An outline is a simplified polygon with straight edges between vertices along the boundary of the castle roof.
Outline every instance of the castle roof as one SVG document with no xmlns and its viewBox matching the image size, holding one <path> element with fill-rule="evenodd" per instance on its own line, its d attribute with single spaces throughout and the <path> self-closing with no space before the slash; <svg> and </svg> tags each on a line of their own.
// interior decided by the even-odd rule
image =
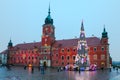
<svg viewBox="0 0 120 80">
<path fill-rule="evenodd" d="M 22 50 L 31 50 L 35 48 L 36 48 L 40 49 L 41 47 L 41 42 L 35 42 L 31 43 L 28 43 L 18 44 L 12 48 L 14 48 L 14 50 L 19 50 L 17 49 Z M 79 38 L 74 38 L 76 39 L 66 39 L 60 40 L 56 40 L 55 44 L 63 48 L 66 47 L 70 47 L 77 46 L 77 45 Z M 87 45 L 90 46 L 96 46 L 101 45 L 100 42 L 100 38 L 96 37 L 88 37 L 87 39 L 86 37 Z M 5 54 L 7 50 L 6 50 L 2 52 L 1 53 Z"/>
</svg>

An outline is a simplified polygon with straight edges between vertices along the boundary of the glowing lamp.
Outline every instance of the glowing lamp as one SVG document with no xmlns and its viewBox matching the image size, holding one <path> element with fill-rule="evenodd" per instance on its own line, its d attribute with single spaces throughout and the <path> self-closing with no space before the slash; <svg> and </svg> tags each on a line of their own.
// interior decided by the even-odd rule
<svg viewBox="0 0 120 80">
<path fill-rule="evenodd" d="M 30 67 L 32 67 L 32 64 L 27 65 Z"/>
</svg>

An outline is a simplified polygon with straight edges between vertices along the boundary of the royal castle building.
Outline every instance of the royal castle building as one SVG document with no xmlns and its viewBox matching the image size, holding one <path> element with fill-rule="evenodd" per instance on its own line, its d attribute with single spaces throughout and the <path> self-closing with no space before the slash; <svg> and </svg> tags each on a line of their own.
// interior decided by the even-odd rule
<svg viewBox="0 0 120 80">
<path fill-rule="evenodd" d="M 18 44 L 14 46 L 11 39 L 8 44 L 8 49 L 7 49 L 0 53 L 7 56 L 7 59 L 5 56 L 6 62 L 7 64 L 22 65 L 26 65 L 39 66 L 41 62 L 42 63 L 47 66 L 50 67 L 56 67 L 60 66 L 62 67 L 67 65 L 68 64 L 74 64 L 75 62 L 76 55 L 78 54 L 78 44 L 80 40 L 80 38 L 67 39 L 61 40 L 56 40 L 55 35 L 55 27 L 53 24 L 53 20 L 51 17 L 50 13 L 50 9 L 49 7 L 48 15 L 45 19 L 45 22 L 42 27 L 42 33 L 41 42 L 37 42 L 29 43 Z M 98 68 L 105 67 L 105 68 L 109 68 L 111 64 L 111 60 L 112 62 L 109 51 L 108 35 L 104 27 L 101 37 L 102 38 L 94 37 L 95 36 L 85 38 L 84 36 L 85 42 L 86 40 L 85 44 L 87 44 L 87 48 L 84 50 L 87 50 L 87 56 L 89 60 L 89 64 L 96 64 Z M 80 35 L 81 37 L 83 33 L 85 37 L 85 34 L 83 22 L 81 24 L 81 30 Z M 82 44 L 84 45 L 83 42 Z"/>
</svg>

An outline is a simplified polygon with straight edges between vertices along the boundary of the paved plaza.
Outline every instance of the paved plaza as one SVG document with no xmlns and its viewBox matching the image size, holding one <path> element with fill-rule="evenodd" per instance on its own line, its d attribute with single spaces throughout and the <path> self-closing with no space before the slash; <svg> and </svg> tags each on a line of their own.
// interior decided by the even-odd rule
<svg viewBox="0 0 120 80">
<path fill-rule="evenodd" d="M 120 80 L 120 70 L 118 70 L 118 73 L 116 70 L 112 70 L 111 72 L 108 70 L 100 71 L 102 70 L 92 71 L 81 71 L 80 73 L 77 71 L 62 71 L 58 72 L 57 69 L 46 68 L 48 69 L 45 72 L 45 74 L 41 74 L 38 68 L 34 68 L 33 74 L 30 67 L 27 67 L 26 71 L 24 68 L 25 67 L 17 67 L 13 66 L 12 68 L 11 66 L 11 70 L 8 70 L 4 67 L 0 67 L 0 80 Z"/>
</svg>

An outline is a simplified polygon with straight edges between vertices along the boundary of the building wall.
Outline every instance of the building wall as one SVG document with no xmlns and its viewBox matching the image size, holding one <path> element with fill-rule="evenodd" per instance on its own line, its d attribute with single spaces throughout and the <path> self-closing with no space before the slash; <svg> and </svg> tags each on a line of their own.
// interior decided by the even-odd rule
<svg viewBox="0 0 120 80">
<path fill-rule="evenodd" d="M 75 57 L 77 53 L 77 49 L 74 45 L 73 47 L 63 47 L 59 48 L 55 47 L 52 49 L 52 60 L 51 62 L 50 55 L 51 54 L 42 54 L 44 53 L 40 54 L 42 53 L 34 50 L 35 49 L 31 50 L 23 50 L 13 51 L 13 50 L 9 53 L 11 53 L 10 56 L 10 62 L 11 64 L 20 65 L 27 65 L 32 64 L 34 66 L 39 66 L 39 65 L 41 61 L 44 62 L 44 60 L 47 64 L 47 66 L 51 66 L 55 67 L 62 66 L 66 66 L 68 64 L 74 64 L 75 62 Z M 98 45 L 96 46 L 88 46 L 89 48 L 88 52 L 90 63 L 91 64 L 97 64 L 98 68 L 104 67 L 107 68 L 108 57 L 106 56 L 108 56 L 107 53 L 108 51 L 106 46 L 102 45 Z"/>
</svg>

